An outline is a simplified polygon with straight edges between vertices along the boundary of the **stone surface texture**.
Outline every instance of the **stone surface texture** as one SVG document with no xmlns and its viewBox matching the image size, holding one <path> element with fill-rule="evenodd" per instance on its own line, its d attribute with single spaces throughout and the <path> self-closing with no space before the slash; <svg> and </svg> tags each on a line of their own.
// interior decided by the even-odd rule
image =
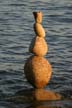
<svg viewBox="0 0 72 108">
<path fill-rule="evenodd" d="M 34 30 L 37 36 L 41 37 L 45 37 L 45 31 L 41 24 L 37 23 L 35 23 L 34 26 Z"/>
<path fill-rule="evenodd" d="M 42 23 L 42 17 L 43 15 L 41 11 L 37 12 L 33 12 L 33 13 L 35 20 L 36 23 Z"/>
<path fill-rule="evenodd" d="M 33 38 L 30 45 L 29 50 L 32 54 L 33 53 L 38 56 L 42 56 L 46 55 L 46 54 L 48 51 L 48 46 L 44 38 L 42 38 L 37 36 Z"/>
<path fill-rule="evenodd" d="M 38 11 L 40 12 L 33 12 L 34 18 L 35 18 L 34 29 L 36 35 L 32 40 L 30 45 L 29 50 L 33 55 L 34 56 L 29 57 L 26 62 L 24 68 L 24 72 L 27 79 L 30 84 L 32 84 L 33 87 L 38 89 L 43 88 L 47 85 L 51 77 L 52 71 L 51 65 L 49 64 L 48 59 L 47 61 L 45 57 L 44 59 L 44 57 L 48 51 L 48 46 L 45 40 L 45 31 L 42 25 L 41 26 L 42 18 L 42 12 Z"/>
<path fill-rule="evenodd" d="M 29 58 L 26 62 L 24 67 L 26 78 L 28 79 L 29 83 L 30 83 L 36 88 L 42 88 L 47 85 L 51 77 L 52 71 L 51 65 L 49 63 L 45 58 L 37 56 L 33 56 Z"/>
</svg>

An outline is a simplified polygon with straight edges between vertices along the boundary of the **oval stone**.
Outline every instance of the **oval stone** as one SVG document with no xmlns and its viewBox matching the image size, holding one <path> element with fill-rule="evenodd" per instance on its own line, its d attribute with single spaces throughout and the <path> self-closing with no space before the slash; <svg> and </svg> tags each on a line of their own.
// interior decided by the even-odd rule
<svg viewBox="0 0 72 108">
<path fill-rule="evenodd" d="M 51 77 L 52 71 L 51 65 L 49 63 L 45 58 L 37 56 L 32 56 L 29 58 L 28 59 L 25 64 L 24 68 L 24 72 L 27 79 L 30 84 L 32 84 L 33 87 L 37 88 L 41 88 L 45 87 L 48 83 Z"/>
<path fill-rule="evenodd" d="M 45 31 L 41 24 L 37 23 L 35 23 L 34 26 L 34 30 L 37 36 L 41 37 L 45 37 Z"/>
<path fill-rule="evenodd" d="M 44 38 L 36 36 L 37 37 L 34 37 L 30 45 L 29 50 L 32 54 L 33 53 L 38 56 L 44 56 L 48 51 L 48 46 Z"/>
</svg>

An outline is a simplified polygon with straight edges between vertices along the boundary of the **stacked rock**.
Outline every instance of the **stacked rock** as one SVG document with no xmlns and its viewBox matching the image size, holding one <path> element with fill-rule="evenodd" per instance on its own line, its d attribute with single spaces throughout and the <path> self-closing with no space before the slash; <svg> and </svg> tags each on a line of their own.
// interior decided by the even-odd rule
<svg viewBox="0 0 72 108">
<path fill-rule="evenodd" d="M 29 83 L 33 85 L 33 87 L 38 88 L 38 89 L 41 88 L 45 87 L 48 83 L 51 77 L 52 71 L 51 65 L 49 64 L 48 59 L 47 61 L 45 57 L 44 59 L 44 54 L 45 56 L 48 51 L 48 46 L 45 40 L 45 31 L 42 25 L 41 26 L 42 20 L 42 12 L 38 11 L 40 12 L 33 12 L 34 17 L 35 19 L 34 30 L 36 35 L 32 40 L 29 48 L 29 52 L 33 54 L 32 56 L 28 58 L 25 64 L 24 69 L 25 74 L 27 79 Z"/>
</svg>

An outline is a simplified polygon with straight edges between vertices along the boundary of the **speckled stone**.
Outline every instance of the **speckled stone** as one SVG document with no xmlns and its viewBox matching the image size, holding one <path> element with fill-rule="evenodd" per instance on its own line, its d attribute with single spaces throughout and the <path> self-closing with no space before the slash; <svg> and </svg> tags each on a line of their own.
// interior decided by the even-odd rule
<svg viewBox="0 0 72 108">
<path fill-rule="evenodd" d="M 40 23 L 42 22 L 42 12 L 40 11 L 38 12 L 33 12 L 34 18 L 35 18 L 35 22 Z"/>
<path fill-rule="evenodd" d="M 30 83 L 36 88 L 42 88 L 47 85 L 51 77 L 52 71 L 51 65 L 49 63 L 45 58 L 37 56 L 31 56 L 26 62 L 24 68 L 24 72 L 27 79 L 29 83 Z"/>
<path fill-rule="evenodd" d="M 41 24 L 37 23 L 35 23 L 34 26 L 34 30 L 37 36 L 41 37 L 45 37 L 45 31 Z"/>
<path fill-rule="evenodd" d="M 42 38 L 37 36 L 35 37 L 34 37 L 31 43 L 29 48 L 29 52 L 34 53 L 36 55 L 40 56 L 44 56 L 48 51 L 48 46 L 44 38 Z"/>
</svg>

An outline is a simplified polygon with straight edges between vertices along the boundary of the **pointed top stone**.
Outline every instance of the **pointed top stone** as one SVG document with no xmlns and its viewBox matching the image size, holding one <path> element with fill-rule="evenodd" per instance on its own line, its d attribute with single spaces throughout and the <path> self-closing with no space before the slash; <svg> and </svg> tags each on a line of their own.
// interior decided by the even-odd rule
<svg viewBox="0 0 72 108">
<path fill-rule="evenodd" d="M 33 12 L 33 13 L 35 20 L 36 23 L 42 23 L 42 17 L 43 15 L 41 11 L 37 11 L 39 12 Z"/>
</svg>

